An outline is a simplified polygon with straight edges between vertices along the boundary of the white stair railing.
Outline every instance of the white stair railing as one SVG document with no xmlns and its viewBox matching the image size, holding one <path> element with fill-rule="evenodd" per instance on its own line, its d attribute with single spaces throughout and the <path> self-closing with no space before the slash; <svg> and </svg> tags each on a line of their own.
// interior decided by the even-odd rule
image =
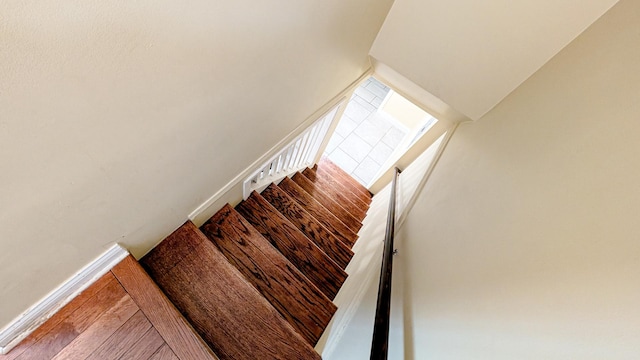
<svg viewBox="0 0 640 360">
<path fill-rule="evenodd" d="M 260 191 L 271 183 L 276 182 L 305 168 L 313 164 L 322 146 L 330 128 L 340 108 L 344 104 L 344 100 L 312 124 L 262 166 L 258 167 L 256 171 L 243 182 L 243 198 L 247 199 L 250 194 L 255 190 Z"/>
</svg>

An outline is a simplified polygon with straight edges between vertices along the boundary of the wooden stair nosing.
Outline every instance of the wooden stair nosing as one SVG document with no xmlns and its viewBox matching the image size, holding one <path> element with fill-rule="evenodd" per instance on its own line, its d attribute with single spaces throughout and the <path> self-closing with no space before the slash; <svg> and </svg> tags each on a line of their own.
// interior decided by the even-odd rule
<svg viewBox="0 0 640 360">
<path fill-rule="evenodd" d="M 347 177 L 339 174 L 335 174 L 328 171 L 324 168 L 321 168 L 316 165 L 311 169 L 317 178 L 329 181 L 334 181 L 340 183 L 342 188 L 346 189 L 352 194 L 357 197 L 360 201 L 369 206 L 372 200 L 370 194 L 361 191 L 352 183 L 353 179 L 349 175 L 347 179 Z"/>
<path fill-rule="evenodd" d="M 286 176 L 278 185 L 279 187 L 293 198 L 302 206 L 328 230 L 346 245 L 351 248 L 355 243 L 358 237 L 359 236 L 355 233 L 339 219 L 293 181 Z"/>
<path fill-rule="evenodd" d="M 326 173 L 336 178 L 343 180 L 343 184 L 353 191 L 361 194 L 364 201 L 370 204 L 372 195 L 364 186 L 354 179 L 351 176 L 338 166 L 327 158 L 323 157 L 313 169 L 321 173 Z"/>
<path fill-rule="evenodd" d="M 262 294 L 281 314 L 312 346 L 316 344 L 337 308 L 327 297 L 280 253 L 246 220 L 231 207 L 228 203 L 201 227 L 202 232 L 214 243 L 227 258 Z"/>
<path fill-rule="evenodd" d="M 319 222 L 300 205 L 285 192 L 279 188 L 275 184 L 271 184 L 261 192 L 261 196 L 266 200 L 290 221 L 343 269 L 347 266 L 354 254 L 351 249 L 331 233 Z"/>
<path fill-rule="evenodd" d="M 245 278 L 190 220 L 173 233 L 141 260 L 141 263 L 167 296 L 189 321 L 220 359 L 248 360 L 259 358 L 282 359 L 321 359 L 311 346 Z"/>
<path fill-rule="evenodd" d="M 319 167 L 324 169 L 334 174 L 344 177 L 349 180 L 350 183 L 361 192 L 366 195 L 370 198 L 372 195 L 366 187 L 352 177 L 344 170 L 339 166 L 326 157 L 322 157 L 318 163 Z"/>
<path fill-rule="evenodd" d="M 277 249 L 326 295 L 329 299 L 333 300 L 347 276 L 346 272 L 339 266 L 323 251 L 296 227 L 291 222 L 260 195 L 254 191 L 247 199 L 236 206 L 236 210 Z"/>
<path fill-rule="evenodd" d="M 362 226 L 362 222 L 344 208 L 347 203 L 339 203 L 330 196 L 320 189 L 300 172 L 297 172 L 291 179 L 333 214 L 352 230 L 356 235 Z"/>
<path fill-rule="evenodd" d="M 182 360 L 197 359 L 210 360 L 217 359 L 206 344 L 153 281 L 131 255 L 130 255 L 112 269 L 112 273 L 135 302 L 177 357 Z"/>
<path fill-rule="evenodd" d="M 354 216 L 361 221 L 365 218 L 370 205 L 358 197 L 360 196 L 354 193 L 349 189 L 340 183 L 339 181 L 328 175 L 322 176 L 317 176 L 316 171 L 311 168 L 305 168 L 302 173 L 305 177 L 315 184 L 318 188 L 334 198 L 342 204 L 347 204 L 348 210 L 353 212 Z"/>
</svg>

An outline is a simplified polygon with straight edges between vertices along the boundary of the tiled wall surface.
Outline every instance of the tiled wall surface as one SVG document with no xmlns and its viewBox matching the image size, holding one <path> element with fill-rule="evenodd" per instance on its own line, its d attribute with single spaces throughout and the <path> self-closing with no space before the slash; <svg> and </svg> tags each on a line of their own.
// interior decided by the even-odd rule
<svg viewBox="0 0 640 360">
<path fill-rule="evenodd" d="M 343 116 L 325 151 L 325 155 L 365 186 L 370 182 L 387 159 L 408 131 L 393 118 L 377 110 L 380 106 L 390 89 L 373 78 L 368 78 L 355 92 L 350 100 Z"/>
</svg>

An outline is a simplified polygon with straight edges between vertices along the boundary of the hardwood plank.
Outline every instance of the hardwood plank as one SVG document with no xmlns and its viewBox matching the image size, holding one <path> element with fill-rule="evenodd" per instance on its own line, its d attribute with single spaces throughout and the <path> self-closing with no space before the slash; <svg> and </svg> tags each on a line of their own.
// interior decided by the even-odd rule
<svg viewBox="0 0 640 360">
<path fill-rule="evenodd" d="M 305 339 L 313 346 L 317 343 L 324 329 L 337 309 L 333 303 L 290 262 L 280 253 L 249 223 L 229 205 L 227 204 L 201 227 L 202 232 L 214 243 L 227 258 L 260 292 Z"/>
<path fill-rule="evenodd" d="M 117 304 L 126 294 L 118 282 L 111 276 L 111 281 L 81 305 L 49 331 L 26 351 L 16 358 L 19 359 L 49 359 L 53 357 L 76 338 L 96 321 L 100 315 Z"/>
<path fill-rule="evenodd" d="M 288 177 L 286 177 L 277 185 L 280 188 L 295 200 L 316 219 L 330 232 L 346 245 L 351 248 L 355 243 L 358 237 L 359 236 L 355 233 L 334 215 L 310 195 L 307 193 Z"/>
<path fill-rule="evenodd" d="M 148 359 L 151 360 L 179 360 L 177 356 L 173 353 L 170 347 L 166 344 L 165 344 L 154 354 Z"/>
<path fill-rule="evenodd" d="M 330 196 L 334 198 L 341 204 L 346 204 L 345 207 L 348 211 L 352 211 L 355 217 L 361 221 L 365 218 L 370 205 L 366 203 L 350 190 L 342 185 L 341 183 L 330 176 L 317 176 L 315 170 L 307 168 L 301 173 L 311 181 L 321 190 L 325 192 Z"/>
<path fill-rule="evenodd" d="M 291 179 L 305 191 L 309 194 L 334 215 L 356 234 L 362 226 L 360 220 L 346 210 L 345 207 L 346 203 L 338 203 L 330 196 L 316 187 L 314 183 L 312 182 L 299 172 L 298 171 Z"/>
<path fill-rule="evenodd" d="M 351 249 L 332 234 L 317 220 L 312 216 L 296 201 L 274 184 L 270 184 L 260 195 L 292 222 L 301 231 L 338 264 L 344 270 L 354 254 Z"/>
<path fill-rule="evenodd" d="M 7 355 L 0 355 L 0 360 L 13 360 L 29 349 L 32 345 L 40 340 L 60 323 L 64 320 L 79 307 L 89 300 L 93 298 L 95 294 L 109 284 L 115 282 L 115 279 L 111 273 L 107 273 L 77 296 L 57 312 L 49 319 L 41 325 L 32 333 L 15 347 Z"/>
<path fill-rule="evenodd" d="M 163 339 L 160 335 L 155 328 L 151 327 L 140 339 L 119 358 L 119 360 L 137 360 L 148 359 L 156 353 L 165 343 Z"/>
<path fill-rule="evenodd" d="M 309 279 L 330 299 L 334 299 L 339 289 L 346 279 L 347 275 L 333 260 L 299 230 L 283 215 L 256 192 L 254 191 L 248 199 L 236 206 L 236 210 L 256 228 L 259 232 Z"/>
<path fill-rule="evenodd" d="M 111 336 L 128 320 L 140 309 L 137 306 L 130 296 L 126 295 L 116 304 L 110 309 L 103 314 L 90 326 L 53 358 L 53 360 L 85 359 L 90 355 L 105 341 Z"/>
<path fill-rule="evenodd" d="M 166 238 L 158 245 L 143 257 L 143 258 L 139 261 L 151 278 L 155 279 L 158 271 L 170 271 L 172 267 L 181 262 L 182 258 L 178 254 L 193 252 L 196 248 L 193 243 L 186 241 L 181 241 L 179 237 L 170 235 Z M 145 264 L 154 264 L 154 266 L 145 266 Z M 180 228 L 173 232 L 180 232 Z"/>
<path fill-rule="evenodd" d="M 152 326 L 141 311 L 138 311 L 117 330 L 88 357 L 87 360 L 114 360 L 118 359 L 126 353 L 139 339 L 140 334 L 146 333 Z"/>
<path fill-rule="evenodd" d="M 319 168 L 316 164 L 312 169 L 312 170 L 315 175 L 316 179 L 320 179 L 329 182 L 335 182 L 339 183 L 342 188 L 347 190 L 349 194 L 353 194 L 359 201 L 369 206 L 372 200 L 370 194 L 366 194 L 355 188 L 353 184 L 351 184 L 351 177 L 348 179 L 344 176 L 337 174 L 332 173 L 323 168 Z M 316 181 L 313 178 L 312 181 Z"/>
<path fill-rule="evenodd" d="M 327 173 L 337 179 L 338 179 L 347 187 L 352 191 L 361 194 L 363 201 L 369 204 L 371 201 L 371 193 L 364 186 L 354 179 L 351 176 L 338 166 L 325 157 L 322 157 L 315 168 L 316 172 L 320 175 L 322 173 Z"/>
<path fill-rule="evenodd" d="M 113 274 L 132 298 L 179 359 L 198 359 L 216 359 L 211 351 L 191 326 L 131 255 L 129 256 L 112 269 Z M 169 264 L 156 257 L 151 257 L 147 260 L 160 260 L 158 267 Z M 189 251 L 193 248 L 187 247 L 182 251 Z"/>
<path fill-rule="evenodd" d="M 238 271 L 213 244 L 191 222 L 187 222 L 151 252 L 166 253 L 175 251 L 174 256 L 180 260 L 175 263 L 159 261 L 145 261 L 158 258 L 154 255 L 143 258 L 142 265 L 155 274 L 154 279 L 167 296 L 184 315 L 221 360 L 268 359 L 321 359 L 312 348 L 282 317 Z M 170 269 L 158 268 L 165 265 Z"/>
</svg>

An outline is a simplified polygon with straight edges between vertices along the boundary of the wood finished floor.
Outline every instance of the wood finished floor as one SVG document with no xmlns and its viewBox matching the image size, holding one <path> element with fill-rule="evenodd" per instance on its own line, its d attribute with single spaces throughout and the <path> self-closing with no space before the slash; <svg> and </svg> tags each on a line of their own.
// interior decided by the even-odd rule
<svg viewBox="0 0 640 360">
<path fill-rule="evenodd" d="M 227 359 L 232 360 L 265 358 L 274 359 L 321 359 L 313 349 L 337 308 L 332 302 L 347 276 L 344 269 L 353 255 L 351 248 L 357 240 L 362 218 L 366 215 L 371 193 L 325 158 L 322 167 L 316 167 L 267 187 L 261 195 L 255 193 L 235 209 L 227 204 L 199 229 L 192 222 L 187 222 L 141 260 L 149 274 L 130 255 L 46 322 L 7 355 L 0 355 L 0 360 L 49 359 L 165 359 L 190 360 Z"/>
<path fill-rule="evenodd" d="M 218 248 L 189 220 L 140 260 L 148 272 L 206 341 L 221 360 L 253 360 L 257 359 L 304 360 L 320 360 L 320 357 L 306 341 L 235 267 L 229 262 Z"/>
<path fill-rule="evenodd" d="M 167 342 L 175 344 L 176 338 L 167 332 L 163 325 L 158 326 L 158 317 L 156 313 L 152 313 L 147 316 L 134 300 L 140 301 L 140 293 L 153 293 L 154 289 L 140 288 L 129 293 L 118 279 L 127 276 L 126 281 L 136 281 L 145 285 L 145 279 L 140 280 L 137 274 L 129 276 L 128 269 L 121 266 L 138 266 L 132 258 L 127 258 L 120 265 L 109 272 L 75 298 L 7 354 L 0 356 L 0 360 L 97 359 L 102 360 L 117 359 L 154 360 L 215 359 L 199 342 L 199 338 L 195 339 L 197 349 L 185 356 L 178 357 Z M 179 339 L 182 353 L 188 345 L 183 339 Z M 157 301 L 154 306 L 163 307 Z M 147 299 L 142 299 L 142 307 Z M 203 357 L 197 353 L 204 353 Z"/>
</svg>

